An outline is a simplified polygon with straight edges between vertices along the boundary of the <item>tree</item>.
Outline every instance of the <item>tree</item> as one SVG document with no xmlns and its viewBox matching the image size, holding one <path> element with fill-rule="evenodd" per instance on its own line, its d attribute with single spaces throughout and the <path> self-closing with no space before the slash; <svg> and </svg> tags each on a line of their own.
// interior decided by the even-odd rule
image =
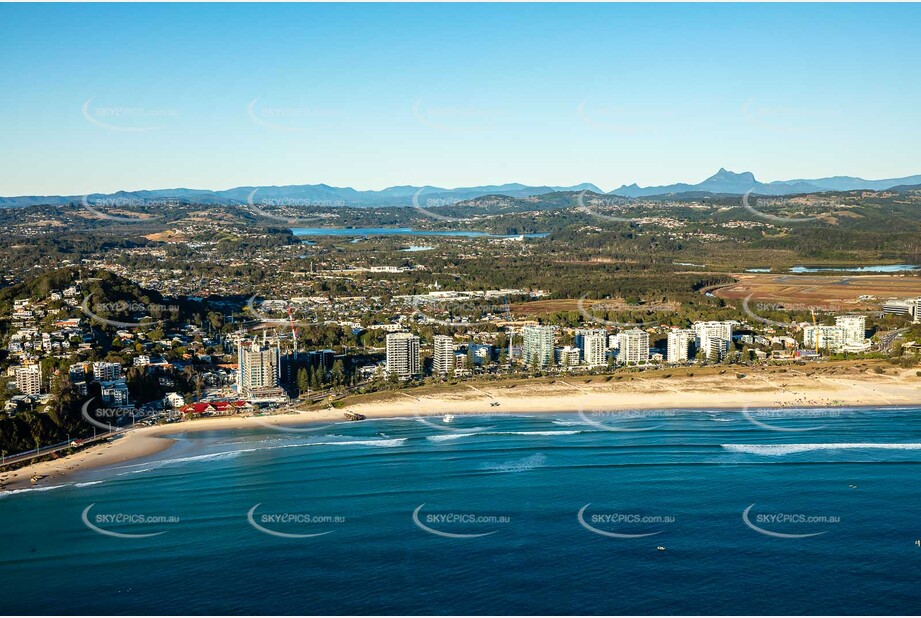
<svg viewBox="0 0 921 618">
<path fill-rule="evenodd" d="M 310 382 L 313 389 L 319 390 L 322 386 L 322 382 L 320 374 L 321 372 L 311 366 L 310 377 Z"/>
<path fill-rule="evenodd" d="M 309 391 L 310 386 L 310 382 L 307 370 L 302 366 L 297 373 L 297 386 L 299 391 L 299 395 L 303 395 L 304 393 Z"/>
<path fill-rule="evenodd" d="M 333 384 L 337 387 L 342 386 L 345 382 L 345 372 L 344 365 L 342 359 L 337 359 L 334 363 L 331 371 Z"/>
</svg>

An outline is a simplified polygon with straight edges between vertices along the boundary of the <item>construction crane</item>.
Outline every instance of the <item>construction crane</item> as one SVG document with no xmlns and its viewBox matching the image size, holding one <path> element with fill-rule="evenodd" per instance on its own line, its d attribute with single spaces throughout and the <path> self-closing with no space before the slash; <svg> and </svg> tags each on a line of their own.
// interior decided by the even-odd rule
<svg viewBox="0 0 921 618">
<path fill-rule="evenodd" d="M 511 325 L 511 320 L 509 304 L 508 300 L 508 296 L 506 294 L 505 299 L 505 305 L 507 326 L 509 334 L 508 351 L 508 356 L 509 364 L 511 365 L 513 358 L 512 344 L 513 340 L 513 329 Z"/>
<path fill-rule="evenodd" d="M 812 318 L 814 327 L 813 331 L 815 343 L 815 351 L 818 356 L 819 354 L 819 334 L 816 316 L 814 308 L 810 308 Z"/>
<path fill-rule="evenodd" d="M 289 303 L 287 308 L 290 325 L 292 332 L 293 343 L 294 359 L 297 360 L 298 358 L 298 336 L 293 317 L 290 304 Z"/>
</svg>

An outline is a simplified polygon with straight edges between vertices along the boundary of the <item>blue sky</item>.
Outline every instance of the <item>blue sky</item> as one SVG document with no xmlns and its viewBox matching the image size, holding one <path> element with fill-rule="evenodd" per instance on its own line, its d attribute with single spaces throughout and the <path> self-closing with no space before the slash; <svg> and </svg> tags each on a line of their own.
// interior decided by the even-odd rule
<svg viewBox="0 0 921 618">
<path fill-rule="evenodd" d="M 563 185 L 592 181 L 607 191 L 633 181 L 642 185 L 700 181 L 722 167 L 753 172 L 760 181 L 845 174 L 877 179 L 921 173 L 917 147 L 920 136 L 921 7 L 917 5 L 483 5 L 136 5 L 4 5 L 0 8 L 0 195 L 63 194 L 173 187 L 221 189 L 243 185 L 324 183 L 372 190 L 399 184 L 463 186 L 512 182 Z"/>
</svg>

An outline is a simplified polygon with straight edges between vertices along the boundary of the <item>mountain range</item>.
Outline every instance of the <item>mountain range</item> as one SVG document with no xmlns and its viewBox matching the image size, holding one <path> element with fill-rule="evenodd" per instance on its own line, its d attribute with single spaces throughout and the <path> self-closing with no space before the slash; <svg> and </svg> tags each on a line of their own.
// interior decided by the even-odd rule
<svg viewBox="0 0 921 618">
<path fill-rule="evenodd" d="M 219 191 L 180 188 L 117 192 L 110 194 L 93 194 L 86 196 L 34 196 L 0 197 L 0 207 L 14 208 L 36 205 L 60 205 L 80 202 L 85 199 L 91 204 L 105 200 L 115 203 L 120 200 L 127 205 L 158 200 L 173 200 L 190 203 L 213 204 L 244 204 L 250 201 L 258 205 L 267 201 L 296 200 L 297 204 L 325 206 L 376 207 L 415 205 L 435 207 L 491 195 L 522 198 L 564 191 L 573 192 L 588 191 L 598 194 L 605 194 L 597 186 L 587 183 L 571 186 L 534 186 L 513 183 L 449 189 L 431 186 L 396 186 L 377 191 L 330 186 L 325 184 L 273 186 L 245 186 Z M 760 195 L 781 195 L 858 190 L 885 190 L 895 187 L 921 184 L 921 175 L 881 180 L 867 180 L 855 177 L 841 176 L 813 179 L 799 179 L 762 183 L 750 172 L 735 173 L 722 168 L 717 173 L 697 184 L 679 183 L 661 186 L 641 187 L 635 184 L 621 186 L 609 194 L 632 198 L 689 194 L 698 195 L 716 194 L 740 195 L 750 191 Z"/>
<path fill-rule="evenodd" d="M 622 186 L 610 193 L 625 197 L 644 197 L 688 193 L 703 193 L 740 195 L 749 191 L 761 195 L 784 195 L 814 193 L 831 191 L 872 190 L 884 190 L 899 186 L 921 184 L 921 175 L 900 178 L 879 180 L 867 180 L 857 177 L 841 176 L 813 179 L 797 179 L 764 183 L 757 181 L 751 172 L 735 173 L 722 168 L 716 174 L 697 184 L 680 183 L 662 186 L 640 187 L 635 184 Z"/>
<path fill-rule="evenodd" d="M 10 208 L 37 205 L 60 205 L 80 202 L 85 199 L 91 204 L 106 201 L 114 203 L 120 200 L 126 205 L 162 200 L 173 200 L 190 203 L 213 204 L 245 204 L 251 201 L 258 206 L 270 199 L 274 204 L 284 200 L 296 200 L 296 204 L 320 206 L 378 207 L 395 206 L 411 206 L 415 202 L 422 207 L 450 205 L 456 202 L 491 195 L 502 195 L 512 197 L 528 197 L 562 191 L 587 191 L 603 193 L 597 186 L 588 183 L 572 186 L 530 186 L 513 183 L 507 184 L 448 189 L 431 186 L 396 186 L 377 191 L 335 187 L 324 184 L 275 186 L 245 186 L 219 191 L 180 188 L 134 191 L 122 191 L 110 194 L 92 194 L 85 196 L 36 196 L 0 197 L 0 207 Z"/>
</svg>

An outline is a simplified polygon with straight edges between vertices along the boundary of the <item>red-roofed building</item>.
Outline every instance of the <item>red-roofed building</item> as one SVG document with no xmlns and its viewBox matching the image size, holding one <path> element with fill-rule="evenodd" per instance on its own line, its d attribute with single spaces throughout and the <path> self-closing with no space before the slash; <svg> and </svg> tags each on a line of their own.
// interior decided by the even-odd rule
<svg viewBox="0 0 921 618">
<path fill-rule="evenodd" d="M 198 416 L 228 415 L 237 414 L 250 407 L 246 401 L 240 400 L 235 401 L 198 402 L 186 405 L 181 408 L 182 413 L 187 415 Z"/>
</svg>

